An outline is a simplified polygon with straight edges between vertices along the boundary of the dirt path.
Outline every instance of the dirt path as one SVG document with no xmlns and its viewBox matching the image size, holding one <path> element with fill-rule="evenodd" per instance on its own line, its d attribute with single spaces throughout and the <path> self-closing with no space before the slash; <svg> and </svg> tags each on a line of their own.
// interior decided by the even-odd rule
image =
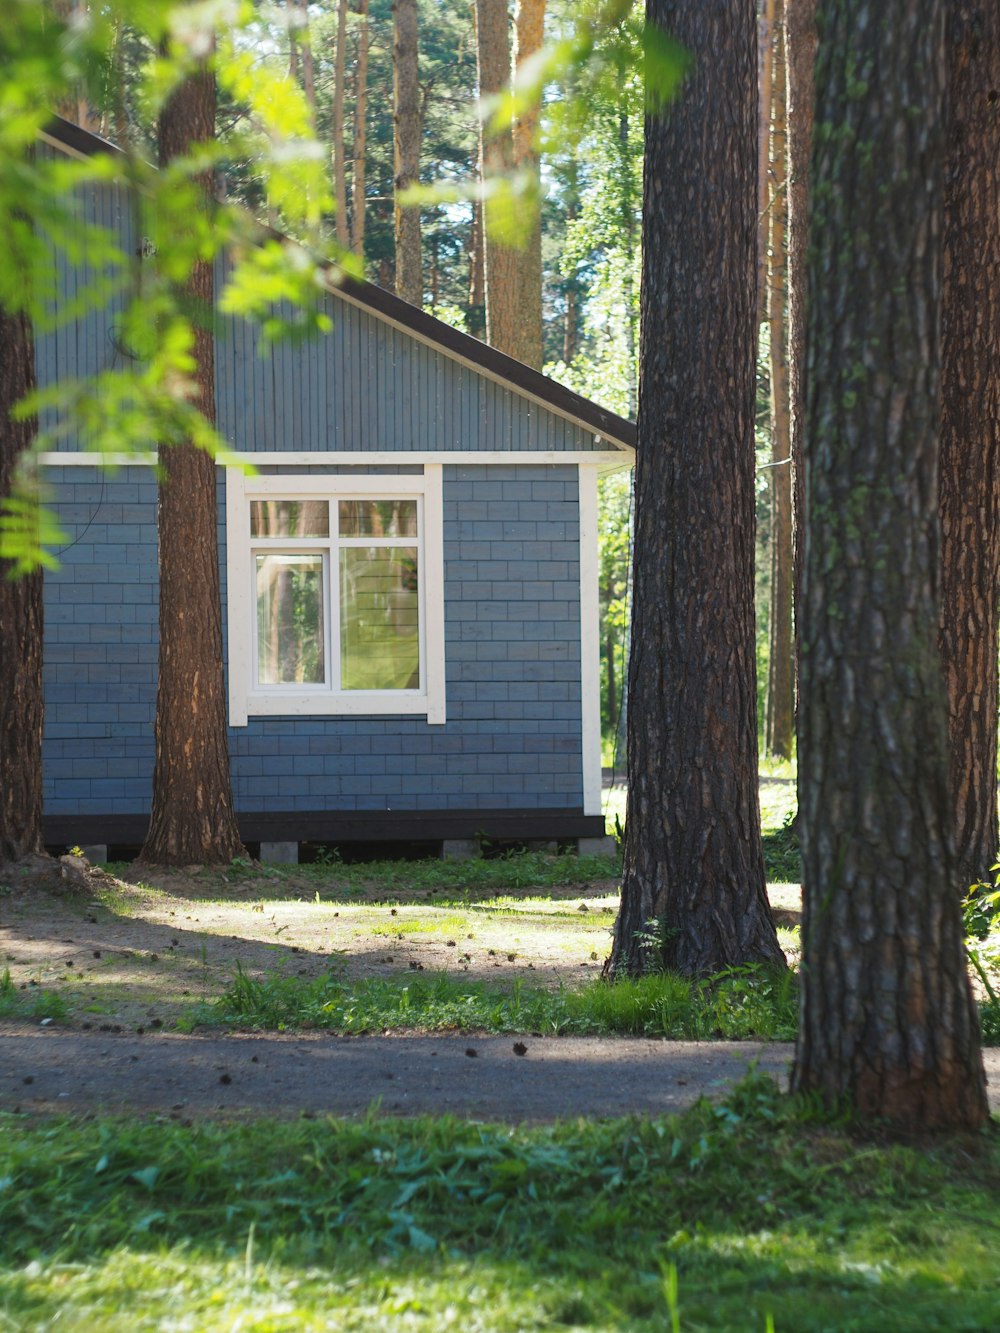
<svg viewBox="0 0 1000 1333">
<path fill-rule="evenodd" d="M 237 961 L 249 975 L 395 977 L 442 970 L 491 984 L 578 985 L 599 971 L 617 904 L 614 881 L 593 880 L 540 889 L 530 884 L 496 891 L 459 883 L 441 889 L 441 871 L 407 872 L 400 884 L 368 886 L 334 868 L 300 867 L 281 873 L 256 869 L 151 873 L 139 884 L 88 870 L 82 893 L 65 895 L 8 887 L 0 893 L 0 968 L 19 1017 L 0 1021 L 0 1108 L 42 1113 L 115 1110 L 175 1118 L 359 1114 L 376 1102 L 388 1114 L 446 1113 L 510 1122 L 674 1111 L 703 1095 L 718 1096 L 754 1062 L 783 1082 L 792 1050 L 781 1044 L 689 1043 L 618 1039 L 448 1035 L 345 1038 L 325 1034 L 223 1035 L 214 1027 L 186 1034 L 231 982 Z M 798 920 L 798 888 L 778 885 L 771 897 L 779 922 L 790 927 Z M 995 1110 L 1000 1111 L 1000 1051 L 986 1052 Z M 53 1023 L 31 1008 L 36 1000 L 56 1001 L 59 1012 Z"/>
<path fill-rule="evenodd" d="M 327 1035 L 118 1035 L 9 1026 L 0 1028 L 0 1108 L 42 1113 L 139 1112 L 185 1121 L 200 1117 L 239 1119 L 251 1116 L 356 1115 L 377 1104 L 382 1113 L 396 1115 L 449 1114 L 508 1123 L 539 1122 L 583 1116 L 657 1115 L 681 1110 L 702 1095 L 718 1098 L 754 1064 L 784 1086 L 793 1049 L 789 1044 L 663 1042 L 633 1039 L 437 1036 L 334 1037 Z M 992 1110 L 1000 1113 L 1000 1050 L 986 1050 Z"/>
<path fill-rule="evenodd" d="M 660 1114 L 681 1109 L 702 1094 L 719 1095 L 753 1063 L 782 1080 L 792 1049 L 785 1045 L 671 1043 L 636 1040 L 464 1036 L 345 1038 L 323 1035 L 263 1036 L 111 1035 L 9 1028 L 0 1030 L 0 1106 L 23 1111 L 77 1113 L 97 1110 L 155 1112 L 174 1118 L 360 1114 L 376 1102 L 386 1114 L 445 1113 L 511 1123 L 635 1113 Z"/>
</svg>

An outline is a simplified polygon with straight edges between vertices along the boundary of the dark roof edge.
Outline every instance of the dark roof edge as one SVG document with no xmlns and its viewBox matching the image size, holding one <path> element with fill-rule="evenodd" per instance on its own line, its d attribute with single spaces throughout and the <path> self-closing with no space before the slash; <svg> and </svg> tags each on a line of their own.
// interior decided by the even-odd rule
<svg viewBox="0 0 1000 1333">
<path fill-rule="evenodd" d="M 481 370 L 495 380 L 505 383 L 621 446 L 634 449 L 636 442 L 636 425 L 512 357 L 453 327 L 374 284 L 346 277 L 331 284 L 331 290 L 411 332 L 421 340 Z"/>
<path fill-rule="evenodd" d="M 81 156 L 93 156 L 104 153 L 116 156 L 124 156 L 123 152 L 113 143 L 90 131 L 57 115 L 53 115 L 45 127 L 43 132 L 47 138 L 53 140 Z"/>
<path fill-rule="evenodd" d="M 482 371 L 491 378 L 505 384 L 626 449 L 635 449 L 637 424 L 608 410 L 512 357 L 449 325 L 391 293 L 368 282 L 345 277 L 337 282 L 331 277 L 329 290 L 414 334 L 422 341 Z M 44 131 L 47 137 L 75 153 L 86 156 L 102 153 L 121 153 L 115 145 L 95 134 L 58 116 L 53 116 Z"/>
</svg>

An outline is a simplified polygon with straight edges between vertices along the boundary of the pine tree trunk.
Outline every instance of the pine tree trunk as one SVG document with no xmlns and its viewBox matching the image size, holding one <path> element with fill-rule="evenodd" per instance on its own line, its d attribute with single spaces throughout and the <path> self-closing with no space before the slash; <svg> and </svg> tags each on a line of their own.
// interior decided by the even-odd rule
<svg viewBox="0 0 1000 1333">
<path fill-rule="evenodd" d="M 768 287 L 772 446 L 771 495 L 769 657 L 765 741 L 768 754 L 784 759 L 791 758 L 794 737 L 792 588 L 793 584 L 792 483 L 790 468 L 789 384 L 786 345 L 786 270 L 787 166 L 785 96 L 786 91 L 783 0 L 774 0 L 773 19 L 771 145 L 769 164 L 770 181 Z"/>
<path fill-rule="evenodd" d="M 785 965 L 766 898 L 758 803 L 754 607 L 754 451 L 757 207 L 757 72 L 755 7 L 751 0 L 651 0 L 647 15 L 693 54 L 693 72 L 668 110 L 647 120 L 643 222 L 643 269 L 632 630 L 627 698 L 629 795 L 622 896 L 608 971 L 635 973 L 660 965 L 694 976 L 753 961 Z"/>
<path fill-rule="evenodd" d="M 805 413 L 804 390 L 806 298 L 806 264 L 809 222 L 809 168 L 812 140 L 816 39 L 816 0 L 785 0 L 785 42 L 787 89 L 788 185 L 789 230 L 788 237 L 788 321 L 790 445 L 792 458 L 793 568 L 795 583 L 793 607 L 796 630 L 805 545 L 805 496 L 803 454 Z"/>
<path fill-rule="evenodd" d="M 915 1131 L 979 1127 L 988 1116 L 975 1006 L 966 972 L 948 805 L 946 718 L 936 631 L 938 562 L 937 485 L 940 279 L 938 246 L 943 218 L 945 76 L 943 0 L 819 0 L 816 124 L 837 126 L 837 134 L 817 135 L 813 159 L 809 281 L 806 472 L 809 533 L 801 621 L 799 760 L 804 894 L 802 1011 L 793 1085 L 827 1104 Z"/>
<path fill-rule="evenodd" d="M 960 889 L 987 878 L 998 857 L 997 762 L 998 666 L 998 624 L 1000 576 L 1000 100 L 1000 8 L 991 0 L 956 0 L 949 10 L 948 28 L 950 124 L 943 238 L 942 335 L 942 413 L 939 485 L 941 527 L 941 613 L 940 640 L 949 705 L 951 786 Z"/>
<path fill-rule="evenodd" d="M 521 329 L 519 359 L 541 371 L 543 360 L 542 284 L 541 226 L 540 206 L 534 205 L 530 232 L 524 247 L 519 253 L 518 285 Z M 516 77 L 530 58 L 543 46 L 544 36 L 545 0 L 517 0 L 515 15 L 514 71 Z M 539 99 L 521 110 L 513 126 L 513 157 L 516 170 L 530 174 L 537 182 L 540 171 L 540 159 L 536 141 L 541 105 Z"/>
<path fill-rule="evenodd" d="M 469 292 L 467 310 L 467 325 L 469 333 L 478 338 L 486 339 L 485 290 L 485 264 L 482 203 L 478 200 L 473 203 L 472 225 L 470 230 L 469 259 Z"/>
<path fill-rule="evenodd" d="M 757 294 L 758 299 L 757 320 L 758 326 L 765 321 L 768 290 L 769 180 L 769 160 L 773 98 L 772 86 L 773 74 L 776 0 L 758 0 L 759 85 L 758 162 L 758 193 Z"/>
<path fill-rule="evenodd" d="M 423 289 L 420 210 L 411 206 L 402 207 L 399 201 L 400 193 L 418 182 L 420 165 L 421 115 L 418 57 L 418 24 L 416 0 L 394 0 L 394 131 L 396 294 L 417 307 L 423 304 Z"/>
<path fill-rule="evenodd" d="M 484 208 L 484 262 L 487 341 L 490 345 L 512 356 L 519 357 L 523 348 L 518 285 L 520 266 L 518 250 L 498 240 L 495 225 L 497 202 L 487 199 Z M 510 43 L 507 0 L 476 0 L 477 61 L 480 98 L 487 99 L 508 92 L 511 80 Z M 480 174 L 484 185 L 511 172 L 513 163 L 513 137 L 510 129 L 496 130 L 484 124 L 480 138 Z"/>
<path fill-rule="evenodd" d="M 316 99 L 314 62 L 309 24 L 308 0 L 299 0 L 302 19 L 300 30 L 300 46 L 304 94 L 309 107 L 312 126 L 316 125 Z"/>
<path fill-rule="evenodd" d="M 11 579 L 6 561 L 0 561 L 0 866 L 42 852 L 43 607 L 43 577 L 41 571 Z M 14 405 L 35 387 L 34 343 L 30 321 L 24 313 L 11 313 L 0 307 L 0 498 L 10 496 L 19 461 L 32 444 L 36 430 L 35 419 L 14 421 L 10 414 Z"/>
<path fill-rule="evenodd" d="M 334 177 L 335 219 L 335 233 L 338 246 L 345 251 L 350 245 L 350 236 L 347 203 L 346 170 L 346 145 L 344 136 L 346 76 L 346 24 L 347 0 L 337 0 L 337 22 L 335 44 L 332 133 L 333 140 L 332 149 Z"/>
<path fill-rule="evenodd" d="M 159 549 L 160 642 L 152 809 L 148 834 L 139 859 L 146 863 L 170 865 L 225 863 L 244 853 L 234 812 L 228 754 L 218 551 L 215 464 L 209 454 L 186 444 L 162 450 L 158 521 Z M 159 155 L 162 166 L 215 135 L 215 87 L 213 75 L 204 70 L 189 77 L 164 106 L 159 124 Z M 197 407 L 214 422 L 213 272 L 211 262 L 197 262 L 185 294 L 204 316 L 195 323 Z M 207 207 L 211 197 L 211 177 L 201 178 Z"/>
<path fill-rule="evenodd" d="M 367 95 L 369 40 L 369 0 L 357 0 L 357 12 L 360 17 L 355 78 L 356 91 L 354 107 L 354 146 L 352 188 L 351 250 L 359 259 L 364 260 L 366 209 L 367 121 Z"/>
</svg>

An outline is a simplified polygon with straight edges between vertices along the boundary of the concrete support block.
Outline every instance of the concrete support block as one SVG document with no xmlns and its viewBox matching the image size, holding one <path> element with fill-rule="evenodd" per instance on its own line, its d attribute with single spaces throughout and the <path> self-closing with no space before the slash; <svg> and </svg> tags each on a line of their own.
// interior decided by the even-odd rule
<svg viewBox="0 0 1000 1333">
<path fill-rule="evenodd" d="M 105 844 L 90 844 L 81 846 L 82 854 L 90 864 L 102 864 L 108 862 L 108 846 Z"/>
<path fill-rule="evenodd" d="M 609 835 L 603 837 L 581 838 L 577 839 L 577 850 L 579 856 L 615 856 L 617 847 L 615 838 Z"/>
<path fill-rule="evenodd" d="M 441 845 L 441 860 L 466 860 L 480 857 L 481 851 L 478 841 L 473 839 L 444 839 Z"/>
<path fill-rule="evenodd" d="M 264 863 L 298 865 L 299 857 L 298 842 L 287 841 L 283 842 L 279 841 L 267 842 L 262 841 L 260 845 L 260 861 Z"/>
</svg>

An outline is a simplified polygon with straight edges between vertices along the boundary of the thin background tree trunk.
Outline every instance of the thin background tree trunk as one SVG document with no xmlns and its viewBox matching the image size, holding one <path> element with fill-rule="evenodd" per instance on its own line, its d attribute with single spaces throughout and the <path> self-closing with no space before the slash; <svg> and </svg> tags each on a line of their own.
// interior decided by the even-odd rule
<svg viewBox="0 0 1000 1333">
<path fill-rule="evenodd" d="M 961 889 L 987 878 L 998 857 L 997 762 L 998 682 L 998 615 L 1000 599 L 1000 7 L 992 0 L 955 0 L 948 9 L 949 133 L 943 241 L 942 335 L 942 419 L 939 481 L 942 573 L 940 642 L 949 702 L 951 789 Z"/>
<path fill-rule="evenodd" d="M 302 17 L 299 35 L 304 93 L 309 107 L 313 127 L 316 122 L 316 98 L 314 62 L 309 23 L 308 0 L 300 0 L 299 6 Z"/>
<path fill-rule="evenodd" d="M 785 0 L 785 42 L 787 93 L 788 181 L 789 230 L 788 237 L 788 317 L 790 436 L 793 496 L 793 570 L 795 581 L 793 612 L 796 627 L 804 561 L 806 517 L 803 454 L 805 419 L 804 388 L 807 258 L 809 219 L 809 168 L 812 140 L 816 43 L 816 0 Z"/>
<path fill-rule="evenodd" d="M 158 518 L 159 554 L 160 640 L 152 808 L 148 833 L 139 860 L 155 864 L 227 863 L 244 852 L 233 807 L 228 751 L 217 536 L 216 469 L 214 459 L 206 452 L 185 443 L 162 450 Z M 204 69 L 189 77 L 162 108 L 159 129 L 159 157 L 162 166 L 215 135 L 215 81 L 211 73 Z M 197 311 L 195 342 L 197 407 L 214 422 L 214 296 L 212 262 L 197 262 L 185 293 Z M 200 180 L 206 207 L 211 207 L 212 181 L 208 173 Z"/>
<path fill-rule="evenodd" d="M 768 288 L 768 248 L 769 160 L 771 123 L 774 38 L 775 30 L 774 21 L 776 0 L 759 0 L 758 30 L 759 108 L 758 145 L 758 196 L 759 224 L 757 248 L 757 325 L 765 320 Z"/>
<path fill-rule="evenodd" d="M 786 63 L 783 0 L 773 0 L 772 31 L 773 38 L 771 90 L 772 100 L 769 165 L 770 193 L 767 216 L 769 222 L 768 311 L 770 338 L 770 390 L 772 447 L 770 477 L 771 493 L 769 655 L 766 712 L 765 745 L 769 754 L 785 759 L 792 755 L 794 730 L 792 590 L 793 582 L 792 485 L 790 457 L 789 388 L 786 342 L 786 229 L 787 207 Z"/>
<path fill-rule="evenodd" d="M 43 577 L 41 571 L 10 579 L 8 562 L 0 560 L 0 866 L 42 851 L 42 735 L 44 710 L 42 680 L 43 631 Z M 15 404 L 35 387 L 34 343 L 30 319 L 22 312 L 9 312 L 0 306 L 0 498 L 10 496 L 19 460 L 34 442 L 36 419 L 13 420 L 10 414 Z"/>
<path fill-rule="evenodd" d="M 332 136 L 332 154 L 334 174 L 335 216 L 335 234 L 338 245 L 345 250 L 350 246 L 346 177 L 346 145 L 344 137 L 346 76 L 346 26 L 347 0 L 337 0 L 337 22 L 335 42 L 335 67 L 333 97 Z"/>
<path fill-rule="evenodd" d="M 421 107 L 418 56 L 418 24 L 416 0 L 394 0 L 394 121 L 396 294 L 419 308 L 423 303 L 423 288 L 420 210 L 412 206 L 401 207 L 399 194 L 419 181 L 421 129 Z"/>
<path fill-rule="evenodd" d="M 473 214 L 469 242 L 469 286 L 468 309 L 468 332 L 481 339 L 486 338 L 484 245 L 483 226 L 483 207 L 481 201 L 477 200 L 473 204 Z"/>
<path fill-rule="evenodd" d="M 540 197 L 539 196 L 524 249 L 519 253 L 519 286 L 521 333 L 519 357 L 527 364 L 540 371 L 543 360 L 542 275 Z M 526 63 L 544 44 L 545 0 L 517 0 L 514 29 L 514 74 L 516 78 Z M 513 125 L 513 154 L 515 169 L 530 173 L 537 182 L 540 172 L 540 157 L 536 141 L 541 108 L 539 99 L 523 109 Z"/>
<path fill-rule="evenodd" d="M 367 96 L 369 41 L 369 0 L 357 0 L 356 12 L 359 16 L 357 55 L 355 78 L 352 190 L 351 249 L 363 262 L 364 252 L 366 212 L 367 120 Z"/>
<path fill-rule="evenodd" d="M 816 122 L 838 130 L 817 138 L 813 158 L 809 279 L 806 475 L 809 531 L 801 622 L 799 750 L 804 903 L 801 1019 L 792 1086 L 826 1104 L 914 1131 L 980 1127 L 988 1117 L 976 1008 L 968 980 L 951 840 L 944 694 L 937 640 L 940 239 L 943 218 L 945 81 L 944 0 L 819 0 Z"/>
<path fill-rule="evenodd" d="M 754 606 L 754 528 L 758 78 L 755 5 L 747 0 L 651 0 L 647 17 L 693 53 L 693 71 L 666 112 L 647 118 L 643 220 L 643 269 L 632 630 L 627 697 L 629 793 L 622 897 L 607 971 L 634 973 L 663 965 L 693 976 L 752 961 L 784 966 L 766 895 L 758 801 Z"/>
<path fill-rule="evenodd" d="M 519 282 L 520 266 L 518 250 L 499 241 L 491 224 L 497 205 L 488 199 L 484 205 L 484 263 L 487 342 L 492 346 L 515 357 L 521 356 L 523 330 L 520 318 Z M 509 91 L 511 76 L 510 41 L 507 0 L 476 0 L 477 61 L 480 98 L 487 99 Z M 480 135 L 480 174 L 484 184 L 511 172 L 513 160 L 513 138 L 510 128 L 498 130 L 483 124 Z"/>
</svg>

